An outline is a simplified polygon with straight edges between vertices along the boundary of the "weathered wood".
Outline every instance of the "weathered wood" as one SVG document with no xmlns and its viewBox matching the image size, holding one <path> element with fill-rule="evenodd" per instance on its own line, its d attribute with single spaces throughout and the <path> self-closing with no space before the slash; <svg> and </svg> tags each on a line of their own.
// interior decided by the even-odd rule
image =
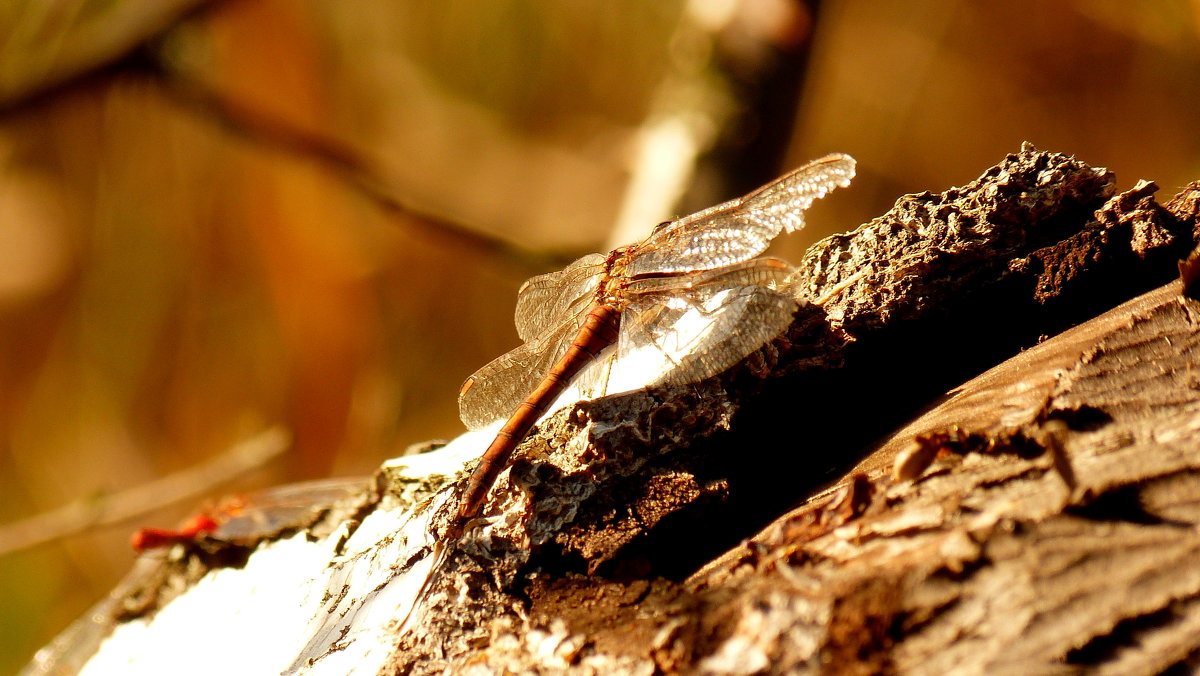
<svg viewBox="0 0 1200 676">
<path fill-rule="evenodd" d="M 448 610 L 455 622 L 432 636 L 474 631 L 483 648 L 467 654 L 492 668 L 531 669 L 530 644 L 520 639 L 497 645 L 491 622 L 527 640 L 537 628 L 583 664 L 610 668 L 655 665 L 667 671 L 752 664 L 757 654 L 774 670 L 839 662 L 852 672 L 858 663 L 846 656 L 871 653 L 861 666 L 864 673 L 899 662 L 889 653 L 897 579 L 908 575 L 906 567 L 863 562 L 859 577 L 809 578 L 802 598 L 779 598 L 773 563 L 744 582 L 715 584 L 711 572 L 684 585 L 659 580 L 637 605 L 639 616 L 664 619 L 638 631 L 618 621 L 626 607 L 630 584 L 611 581 L 676 576 L 712 553 L 712 545 L 745 536 L 755 520 L 826 481 L 818 471 L 852 464 L 870 438 L 954 384 L 953 378 L 1003 354 L 1010 354 L 1166 279 L 1193 243 L 1193 224 L 1156 205 L 1152 183 L 1113 195 L 1113 175 L 1066 157 L 1026 148 L 963 189 L 904 197 L 891 212 L 854 232 L 820 242 L 806 257 L 795 285 L 800 293 L 820 304 L 801 309 L 792 333 L 760 354 L 762 368 L 745 368 L 691 388 L 628 395 L 584 403 L 552 419 L 527 449 L 543 459 L 513 470 L 524 489 L 512 488 L 514 508 L 532 492 L 528 519 L 516 525 L 531 547 L 513 544 L 500 555 L 472 559 L 478 573 L 508 571 L 499 579 L 530 599 L 528 620 L 484 609 L 504 606 L 488 595 L 465 627 L 461 605 Z M 1039 391 L 1024 429 L 1006 427 L 991 441 L 974 431 L 945 429 L 975 443 L 1033 453 L 1038 443 L 1074 448 L 1044 410 L 1050 393 Z M 863 465 L 875 470 L 841 501 L 852 505 L 800 527 L 801 542 L 853 515 L 895 459 L 891 445 Z M 1044 515 L 1070 506 L 1057 475 L 1038 485 Z M 397 661 L 400 669 L 462 665 L 454 659 L 430 662 L 431 649 L 416 644 Z M 752 555 L 771 562 L 800 545 L 787 539 L 753 544 Z M 889 521 L 926 529 L 929 513 L 896 509 Z M 768 625 L 782 628 L 770 650 L 755 637 Z M 996 394 L 979 415 L 1005 415 L 1005 399 Z M 589 644 L 623 645 L 621 653 L 596 654 Z M 976 551 L 960 532 L 946 541 Z M 754 428 L 769 418 L 774 426 L 766 434 Z M 894 444 L 911 443 L 917 434 L 905 432 Z M 857 555 L 870 559 L 879 553 L 863 546 Z M 940 558 L 912 564 L 943 568 Z M 440 623 L 436 609 L 428 618 L 431 629 Z M 785 612 L 798 604 L 808 615 Z M 1010 377 L 1047 377 L 1044 371 Z M 1037 474 L 1050 459 L 1037 457 Z M 488 534 L 505 540 L 502 528 Z"/>
<path fill-rule="evenodd" d="M 411 467 L 386 470 L 371 495 L 331 513 L 353 514 L 332 544 L 334 575 L 309 633 L 296 639 L 291 673 L 331 673 L 365 636 L 388 636 L 382 673 L 480 671 L 944 673 L 1067 673 L 1089 668 L 1116 673 L 1150 673 L 1200 655 L 1200 565 L 1196 523 L 1200 516 L 1200 369 L 1194 325 L 1200 309 L 1177 282 L 1091 318 L 1168 280 L 1195 243 L 1200 189 L 1194 185 L 1161 207 L 1149 182 L 1116 194 L 1114 175 L 1068 157 L 1026 147 L 963 188 L 902 197 L 890 212 L 854 231 L 819 242 L 806 256 L 791 287 L 803 304 L 790 331 L 738 367 L 705 382 L 584 401 L 541 422 L 497 484 L 482 521 L 447 536 L 455 502 L 444 493 L 459 465 L 418 474 Z M 389 634 L 362 633 L 360 610 L 381 598 L 399 598 Z M 391 571 L 376 555 L 404 540 Z M 1018 355 L 940 399 L 939 394 L 1012 355 Z M 410 510 L 390 536 L 383 515 Z"/>
<path fill-rule="evenodd" d="M 874 494 L 861 515 L 818 526 L 834 501 L 816 501 L 791 514 L 687 583 L 701 597 L 717 589 L 748 614 L 767 604 L 777 627 L 808 627 L 805 636 L 756 636 L 772 665 L 824 665 L 839 673 L 1071 673 L 1086 668 L 1108 673 L 1158 673 L 1172 665 L 1193 668 L 1200 645 L 1200 509 L 1200 380 L 1200 303 L 1182 294 L 1177 282 L 1143 296 L 1020 355 L 961 387 L 949 400 L 892 437 L 862 468 Z M 917 481 L 891 484 L 886 469 L 899 448 L 953 428 L 939 461 Z M 1077 486 L 1069 491 L 1050 459 L 1047 446 L 1056 444 L 1070 463 Z M 750 637 L 735 629 L 718 647 Z M 1046 433 L 1052 420 L 1065 423 Z"/>
</svg>

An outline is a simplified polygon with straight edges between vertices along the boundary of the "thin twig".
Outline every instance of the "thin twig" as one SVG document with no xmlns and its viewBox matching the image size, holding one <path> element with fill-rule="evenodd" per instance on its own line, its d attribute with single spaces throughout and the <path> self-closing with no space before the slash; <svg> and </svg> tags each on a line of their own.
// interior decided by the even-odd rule
<svg viewBox="0 0 1200 676">
<path fill-rule="evenodd" d="M 320 164 L 335 177 L 368 199 L 383 211 L 395 216 L 405 216 L 412 225 L 426 228 L 441 236 L 456 239 L 457 245 L 498 255 L 535 269 L 553 267 L 573 258 L 534 252 L 505 239 L 488 235 L 464 224 L 417 209 L 403 199 L 367 158 L 349 145 L 275 115 L 271 115 L 162 64 L 154 64 L 149 71 L 176 101 L 200 113 L 202 117 L 243 138 Z"/>
<path fill-rule="evenodd" d="M 175 503 L 194 500 L 213 491 L 217 487 L 264 465 L 281 455 L 291 446 L 290 434 L 280 427 L 273 427 L 236 445 L 224 453 L 196 466 L 121 492 L 76 501 L 44 513 L 0 527 L 0 556 L 74 535 L 97 526 L 106 526 L 125 521 Z"/>
</svg>

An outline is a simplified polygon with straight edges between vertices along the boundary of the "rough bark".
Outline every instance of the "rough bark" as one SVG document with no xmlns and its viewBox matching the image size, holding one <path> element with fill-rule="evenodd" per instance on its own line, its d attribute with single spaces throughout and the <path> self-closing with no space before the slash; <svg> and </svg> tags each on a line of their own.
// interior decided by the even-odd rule
<svg viewBox="0 0 1200 676">
<path fill-rule="evenodd" d="M 489 597 L 465 624 L 457 606 L 451 635 L 474 634 L 476 648 L 447 659 L 416 641 L 397 660 L 398 670 L 452 668 L 470 663 L 519 671 L 536 666 L 539 652 L 563 658 L 542 668 L 707 670 L 735 672 L 813 670 L 860 672 L 954 668 L 989 672 L 1007 660 L 1016 668 L 1069 667 L 1082 653 L 1068 653 L 1108 631 L 1095 608 L 1080 608 L 1082 629 L 1053 638 L 1046 634 L 1061 618 L 1027 619 L 1043 601 L 1032 586 L 1012 597 L 1014 571 L 990 565 L 990 540 L 1015 566 L 1043 556 L 1010 528 L 1019 515 L 1111 530 L 1112 524 L 1065 511 L 1100 504 L 1119 484 L 1077 467 L 1079 499 L 1071 502 L 1038 443 L 1060 447 L 1073 466 L 1084 461 L 1080 435 L 1098 425 L 1105 402 L 1070 401 L 1074 387 L 1051 399 L 1062 383 L 1020 361 L 1003 367 L 1011 389 L 1041 386 L 1014 423 L 1008 390 L 971 401 L 971 409 L 992 423 L 954 426 L 936 417 L 938 428 L 903 431 L 840 483 L 832 511 L 819 499 L 790 514 L 698 576 L 681 577 L 829 479 L 829 472 L 862 459 L 864 446 L 967 375 L 1169 278 L 1196 240 L 1188 190 L 1165 209 L 1154 201 L 1155 186 L 1145 182 L 1114 196 L 1114 176 L 1067 157 L 1026 148 L 962 189 L 903 197 L 891 212 L 851 233 L 823 240 L 805 257 L 796 281 L 797 294 L 820 303 L 803 308 L 790 335 L 764 350 L 758 362 L 723 378 L 678 391 L 641 393 L 586 403 L 546 424 L 538 441 L 555 467 L 556 440 L 587 438 L 588 477 L 550 471 L 525 484 L 534 495 L 527 531 L 530 547 L 517 556 L 472 558 L 480 573 L 509 565 L 501 579 L 529 616 L 512 616 Z M 930 495 L 933 481 L 885 486 L 896 445 L 945 432 L 947 448 L 988 448 L 978 476 L 966 475 L 942 494 Z M 969 646 L 967 626 L 934 626 L 935 610 L 962 612 L 973 582 L 997 595 L 991 604 L 976 600 L 973 619 L 1000 626 L 991 653 Z M 1062 367 L 1095 360 L 1085 348 L 1108 340 L 1112 322 L 1141 322 L 1111 315 L 1056 342 L 1047 341 L 1037 354 L 1061 349 Z M 1175 373 L 1187 373 L 1186 323 L 1160 329 L 1177 335 Z M 1182 401 L 1188 379 L 1145 384 L 1170 401 Z M 1098 597 L 1121 591 L 1118 578 L 1083 574 Z M 1011 514 L 995 512 L 960 523 L 982 503 L 1024 505 Z M 1053 549 L 1053 523 L 1034 541 Z M 1094 555 L 1087 548 L 1057 554 L 1066 560 Z M 879 533 L 857 533 L 876 517 L 884 524 Z M 1160 570 L 1168 578 L 1181 559 L 1166 558 Z M 1081 547 L 1100 538 L 1083 530 L 1074 542 Z M 1176 311 L 1154 322 L 1191 316 L 1183 304 Z M 915 640 L 923 627 L 942 642 Z M 1041 636 L 1047 649 L 1034 651 L 1029 636 Z M 842 520 L 859 522 L 848 530 L 834 529 Z M 436 611 L 427 625 L 439 636 Z M 588 427 L 593 419 L 620 422 Z M 578 510 L 561 518 L 564 503 Z"/>
<path fill-rule="evenodd" d="M 1200 363 L 1200 306 L 1174 282 L 1029 350 L 959 388 L 950 399 L 892 437 L 830 496 L 793 512 L 686 583 L 703 598 L 716 592 L 736 598 L 732 633 L 704 651 L 719 655 L 738 639 L 752 643 L 774 670 L 804 667 L 836 673 L 1071 673 L 1090 669 L 1103 673 L 1159 673 L 1170 667 L 1195 668 L 1200 642 L 1200 540 L 1196 530 L 1200 492 L 1200 395 L 1195 374 Z M 916 482 L 890 480 L 895 456 L 927 448 L 941 452 Z M 769 616 L 773 630 L 743 630 L 762 616 Z"/>
<path fill-rule="evenodd" d="M 963 188 L 902 197 L 890 212 L 854 231 L 818 242 L 801 263 L 791 291 L 804 300 L 791 330 L 732 371 L 701 383 L 585 401 L 542 422 L 494 490 L 483 520 L 460 534 L 446 535 L 453 500 L 423 504 L 438 545 L 411 545 L 393 576 L 429 562 L 414 605 L 391 619 L 395 639 L 384 672 L 511 671 L 782 673 L 1064 673 L 1088 670 L 1153 674 L 1173 665 L 1194 667 L 1199 648 L 1200 416 L 1195 322 L 1200 308 L 1178 281 L 1095 316 L 1168 280 L 1195 243 L 1200 187 L 1194 185 L 1161 207 L 1149 182 L 1116 194 L 1114 175 L 1068 157 L 1026 147 Z M 323 529 L 343 527 L 342 542 L 361 536 L 354 528 L 394 504 L 435 495 L 452 478 L 414 480 L 411 473 L 384 471 L 369 496 L 323 515 Z M 346 648 L 343 641 L 304 639 L 292 666 L 297 674 Z M 329 608 L 350 612 L 356 595 L 343 589 Z M 1016 354 L 939 401 L 941 392 Z M 318 631 L 346 637 L 349 627 L 331 620 Z"/>
</svg>

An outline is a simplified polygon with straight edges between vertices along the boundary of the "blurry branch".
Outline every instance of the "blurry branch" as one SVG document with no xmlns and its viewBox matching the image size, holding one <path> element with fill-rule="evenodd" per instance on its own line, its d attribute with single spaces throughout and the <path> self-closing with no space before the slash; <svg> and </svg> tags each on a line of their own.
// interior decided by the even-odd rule
<svg viewBox="0 0 1200 676">
<path fill-rule="evenodd" d="M 118 75 L 133 74 L 151 77 L 179 102 L 236 135 L 322 165 L 337 178 L 392 216 L 407 216 L 408 223 L 451 237 L 459 246 L 500 256 L 532 269 L 553 267 L 568 260 L 558 256 L 547 256 L 442 217 L 420 211 L 405 202 L 360 153 L 338 141 L 275 116 L 268 115 L 207 86 L 171 67 L 160 51 L 163 38 L 185 21 L 222 4 L 196 0 L 174 0 L 163 3 L 114 3 L 121 11 L 90 13 L 75 23 L 65 22 L 54 40 L 36 41 L 22 36 L 44 34 L 49 18 L 31 10 L 13 20 L 13 25 L 0 27 L 0 115 L 17 112 L 42 103 L 64 91 Z"/>
<path fill-rule="evenodd" d="M 466 225 L 422 211 L 405 202 L 364 156 L 348 145 L 313 130 L 307 129 L 281 117 L 267 114 L 160 63 L 151 65 L 151 73 L 175 100 L 199 112 L 203 118 L 214 121 L 227 131 L 246 139 L 322 165 L 327 171 L 390 215 L 407 217 L 406 224 L 415 224 L 455 240 L 457 245 L 503 257 L 525 266 L 540 270 L 567 262 L 571 259 L 537 253 L 501 238 L 490 236 Z"/>
<path fill-rule="evenodd" d="M 93 527 L 113 525 L 185 500 L 195 500 L 247 472 L 261 467 L 279 456 L 291 446 L 290 436 L 283 428 L 273 427 L 234 446 L 224 453 L 197 466 L 118 493 L 79 500 L 42 514 L 20 521 L 0 526 L 0 556 L 77 534 Z"/>
<path fill-rule="evenodd" d="M 155 2 L 108 2 L 98 9 L 95 3 L 84 0 L 65 0 L 56 2 L 25 2 L 20 9 L 6 13 L 9 23 L 0 25 L 0 113 L 14 110 L 71 87 L 117 65 L 147 43 L 156 39 L 177 25 L 214 5 L 210 0 L 159 0 Z"/>
</svg>

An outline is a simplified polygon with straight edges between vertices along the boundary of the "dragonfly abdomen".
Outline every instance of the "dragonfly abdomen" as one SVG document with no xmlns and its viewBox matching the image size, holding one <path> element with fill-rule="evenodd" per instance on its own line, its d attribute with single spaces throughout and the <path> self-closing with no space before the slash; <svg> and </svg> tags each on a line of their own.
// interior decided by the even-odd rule
<svg viewBox="0 0 1200 676">
<path fill-rule="evenodd" d="M 607 347 L 615 342 L 618 336 L 621 311 L 615 304 L 599 303 L 590 310 L 568 348 L 560 359 L 529 396 L 520 404 L 482 456 L 467 484 L 458 512 L 459 519 L 468 519 L 476 516 L 489 489 L 515 449 L 528 433 L 534 424 L 565 389 L 584 366 L 594 359 Z"/>
</svg>

